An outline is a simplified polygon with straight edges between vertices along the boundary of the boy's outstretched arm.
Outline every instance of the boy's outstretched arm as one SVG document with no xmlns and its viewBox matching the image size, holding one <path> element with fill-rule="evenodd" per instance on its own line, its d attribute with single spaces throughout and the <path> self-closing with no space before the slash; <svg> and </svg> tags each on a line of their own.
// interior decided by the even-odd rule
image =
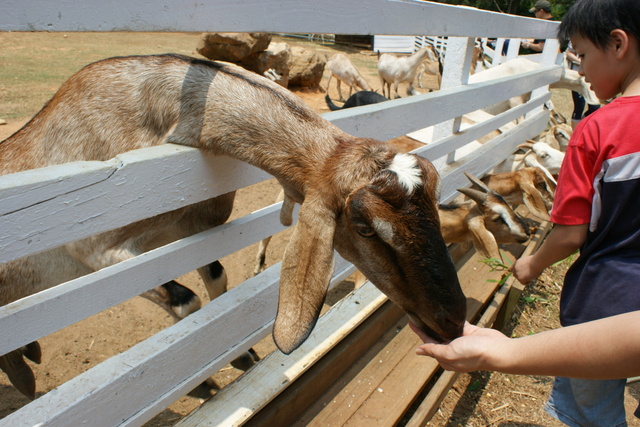
<svg viewBox="0 0 640 427">
<path fill-rule="evenodd" d="M 589 379 L 619 379 L 640 375 L 640 310 L 573 326 L 565 327 L 519 338 L 509 338 L 496 330 L 466 324 L 463 336 L 454 340 L 447 344 L 436 343 L 419 332 L 416 328 L 412 328 L 426 342 L 416 350 L 416 354 L 434 357 L 444 369 L 460 372 L 479 370 L 495 371 L 513 374 L 558 376 Z"/>
<path fill-rule="evenodd" d="M 536 279 L 545 269 L 553 264 L 566 258 L 580 248 L 586 239 L 588 228 L 588 224 L 573 225 L 564 225 L 556 224 L 547 237 L 541 246 L 535 254 L 518 259 L 511 268 L 515 278 L 523 284 L 526 284 L 532 280 Z"/>
</svg>

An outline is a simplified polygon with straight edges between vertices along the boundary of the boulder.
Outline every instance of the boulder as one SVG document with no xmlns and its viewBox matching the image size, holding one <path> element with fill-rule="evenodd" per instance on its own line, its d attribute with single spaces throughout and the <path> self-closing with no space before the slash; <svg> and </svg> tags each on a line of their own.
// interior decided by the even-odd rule
<svg viewBox="0 0 640 427">
<path fill-rule="evenodd" d="M 249 70 L 268 77 L 268 73 L 272 75 L 274 71 L 280 78 L 275 82 L 286 88 L 288 88 L 290 71 L 291 49 L 287 43 L 271 43 L 266 50 L 252 54 L 243 60 L 240 65 Z"/>
<path fill-rule="evenodd" d="M 211 60 L 219 60 L 237 63 L 241 62 L 249 56 L 257 52 L 264 51 L 269 45 L 271 41 L 271 34 L 267 33 L 204 33 L 201 37 L 196 49 L 198 53 Z"/>
<path fill-rule="evenodd" d="M 325 66 L 327 61 L 325 57 L 314 52 L 301 47 L 291 47 L 291 58 L 289 66 L 289 85 L 294 86 L 299 86 L 313 88 L 318 88 L 323 75 Z"/>
</svg>

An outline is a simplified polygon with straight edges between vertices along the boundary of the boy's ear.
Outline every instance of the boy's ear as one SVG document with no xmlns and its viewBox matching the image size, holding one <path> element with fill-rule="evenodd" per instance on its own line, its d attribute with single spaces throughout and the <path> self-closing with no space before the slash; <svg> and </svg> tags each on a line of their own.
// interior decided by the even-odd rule
<svg viewBox="0 0 640 427">
<path fill-rule="evenodd" d="M 629 42 L 630 44 L 629 35 L 624 30 L 620 29 L 614 29 L 610 34 L 610 38 L 614 53 L 617 59 L 623 58 L 629 49 Z"/>
</svg>

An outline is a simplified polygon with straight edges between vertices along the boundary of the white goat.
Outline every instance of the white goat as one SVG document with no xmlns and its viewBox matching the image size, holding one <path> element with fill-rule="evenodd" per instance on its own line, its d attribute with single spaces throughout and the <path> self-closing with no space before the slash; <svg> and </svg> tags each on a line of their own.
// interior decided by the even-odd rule
<svg viewBox="0 0 640 427">
<path fill-rule="evenodd" d="M 337 88 L 340 101 L 344 101 L 344 100 L 341 90 L 341 82 L 343 82 L 349 86 L 349 96 L 351 96 L 353 91 L 358 91 L 358 88 L 367 91 L 371 90 L 370 86 L 345 54 L 339 53 L 334 55 L 327 61 L 326 66 L 330 73 L 327 85 L 327 93 L 329 92 L 329 88 L 332 77 L 335 77 L 337 81 Z"/>
<path fill-rule="evenodd" d="M 395 95 L 394 98 L 398 98 L 398 87 L 400 83 L 409 83 L 408 93 L 414 91 L 413 85 L 418 67 L 423 60 L 427 58 L 437 61 L 432 46 L 427 46 L 417 51 L 409 56 L 399 57 L 395 55 L 387 53 L 380 55 L 378 62 L 378 71 L 382 85 L 382 94 L 389 99 L 393 99 L 391 96 L 391 86 L 393 85 Z M 387 88 L 387 92 L 385 95 L 385 88 Z"/>
<path fill-rule="evenodd" d="M 277 346 L 288 354 L 305 340 L 316 323 L 332 273 L 334 249 L 358 267 L 369 279 L 409 314 L 414 324 L 438 339 L 453 339 L 461 334 L 466 315 L 466 300 L 440 232 L 436 194 L 440 179 L 432 163 L 418 156 L 401 153 L 380 141 L 350 136 L 317 114 L 297 97 L 270 80 L 228 63 L 213 62 L 177 55 L 155 55 L 106 59 L 86 66 L 63 84 L 55 96 L 27 125 L 0 144 L 0 175 L 81 160 L 103 161 L 130 150 L 168 143 L 197 147 L 212 155 L 227 155 L 261 168 L 277 178 L 286 193 L 281 219 L 290 223 L 293 202 L 301 203 L 298 222 L 282 261 L 278 309 L 273 334 Z M 131 258 L 148 249 L 148 241 L 165 242 L 225 222 L 229 215 L 234 195 L 230 193 L 57 248 L 0 265 L 0 306 L 91 271 Z M 225 291 L 210 283 L 207 288 L 213 297 Z M 20 357 L 26 352 L 15 350 Z"/>
</svg>

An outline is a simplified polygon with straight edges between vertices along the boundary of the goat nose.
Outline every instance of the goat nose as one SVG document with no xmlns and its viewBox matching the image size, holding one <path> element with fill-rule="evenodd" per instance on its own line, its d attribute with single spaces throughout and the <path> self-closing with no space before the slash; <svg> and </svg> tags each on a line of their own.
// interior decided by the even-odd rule
<svg viewBox="0 0 640 427">
<path fill-rule="evenodd" d="M 443 326 L 446 333 L 446 338 L 452 340 L 458 337 L 462 336 L 465 322 L 464 318 L 461 320 L 457 318 L 453 319 L 448 317 L 449 318 L 445 318 L 445 322 Z"/>
</svg>

